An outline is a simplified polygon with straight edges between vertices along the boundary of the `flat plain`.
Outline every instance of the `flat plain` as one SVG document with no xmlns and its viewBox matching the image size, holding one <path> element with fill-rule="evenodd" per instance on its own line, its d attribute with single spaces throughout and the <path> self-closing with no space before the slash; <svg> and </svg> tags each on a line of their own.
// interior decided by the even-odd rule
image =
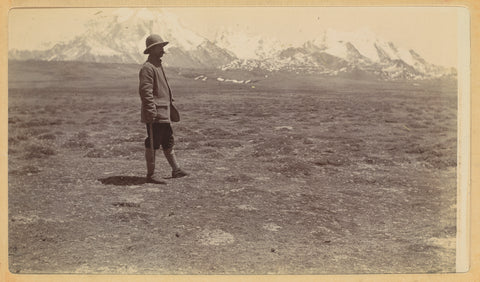
<svg viewBox="0 0 480 282">
<path fill-rule="evenodd" d="M 144 139 L 146 134 L 144 125 L 140 123 L 140 99 L 138 93 L 138 65 L 106 64 L 67 62 L 23 62 L 9 61 L 9 177 L 8 181 L 9 223 L 9 269 L 13 273 L 190 274 L 329 274 L 372 273 L 430 273 L 455 271 L 457 130 L 457 94 L 455 81 L 375 81 L 370 79 L 296 74 L 166 69 L 182 119 L 173 125 L 179 162 L 191 175 L 180 179 L 171 179 L 168 164 L 163 157 L 157 158 L 157 169 L 168 184 L 162 185 L 145 183 Z M 218 81 L 217 77 L 251 81 L 247 84 Z M 194 80 L 201 75 L 209 78 Z"/>
</svg>

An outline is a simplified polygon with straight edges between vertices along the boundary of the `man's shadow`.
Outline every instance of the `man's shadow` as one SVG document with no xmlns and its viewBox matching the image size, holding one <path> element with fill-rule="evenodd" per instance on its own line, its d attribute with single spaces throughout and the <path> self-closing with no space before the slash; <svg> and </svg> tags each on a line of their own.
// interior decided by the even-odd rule
<svg viewBox="0 0 480 282">
<path fill-rule="evenodd" d="M 98 179 L 102 184 L 106 185 L 127 186 L 138 185 L 142 185 L 147 183 L 147 181 L 145 177 L 131 176 L 110 176 L 110 177 Z"/>
</svg>

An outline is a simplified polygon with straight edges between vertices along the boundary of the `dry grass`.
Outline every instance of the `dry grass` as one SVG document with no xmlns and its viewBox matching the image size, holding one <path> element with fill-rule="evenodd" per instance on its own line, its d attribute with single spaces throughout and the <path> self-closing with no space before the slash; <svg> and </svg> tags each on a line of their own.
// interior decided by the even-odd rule
<svg viewBox="0 0 480 282">
<path fill-rule="evenodd" d="M 43 158 L 57 154 L 54 148 L 48 144 L 43 143 L 32 143 L 30 144 L 25 145 L 24 150 L 24 155 L 27 160 L 33 158 Z"/>
<path fill-rule="evenodd" d="M 267 80 L 262 74 L 167 69 L 183 121 L 174 125 L 178 161 L 192 175 L 181 179 L 166 179 L 167 186 L 145 183 L 144 147 L 145 127 L 140 122 L 137 77 L 138 66 L 71 63 L 10 63 L 9 93 L 9 269 L 16 273 L 260 274 L 270 273 L 287 274 L 445 272 L 455 270 L 455 245 L 456 219 L 456 89 L 453 82 L 383 82 L 282 74 L 270 74 Z M 199 74 L 250 79 L 255 83 L 247 85 L 230 85 L 209 79 L 205 82 L 192 80 Z M 167 178 L 172 172 L 161 154 L 157 161 L 158 172 Z"/>
</svg>

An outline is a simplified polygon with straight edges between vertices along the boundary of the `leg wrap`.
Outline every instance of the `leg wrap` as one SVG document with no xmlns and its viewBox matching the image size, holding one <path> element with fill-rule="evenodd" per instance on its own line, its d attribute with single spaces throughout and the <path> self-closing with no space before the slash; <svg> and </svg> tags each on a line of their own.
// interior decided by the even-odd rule
<svg viewBox="0 0 480 282">
<path fill-rule="evenodd" d="M 147 177 L 151 177 L 154 173 L 155 167 L 155 150 L 149 149 L 151 148 L 146 148 L 145 151 L 145 157 L 147 165 Z"/>
<path fill-rule="evenodd" d="M 173 171 L 175 171 L 179 169 L 179 167 L 176 158 L 175 153 L 173 147 L 165 150 L 163 150 L 165 156 Z"/>
</svg>

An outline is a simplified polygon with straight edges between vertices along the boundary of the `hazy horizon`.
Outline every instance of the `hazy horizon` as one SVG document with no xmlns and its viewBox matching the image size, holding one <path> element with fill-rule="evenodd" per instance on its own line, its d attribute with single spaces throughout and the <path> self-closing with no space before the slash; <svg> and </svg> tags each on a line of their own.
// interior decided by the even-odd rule
<svg viewBox="0 0 480 282">
<path fill-rule="evenodd" d="M 394 42 L 404 48 L 413 49 L 428 61 L 438 65 L 457 67 L 458 37 L 458 14 L 461 8 L 453 7 L 401 7 L 390 8 L 378 7 L 255 7 L 219 8 L 215 7 L 185 8 L 160 8 L 179 17 L 181 24 L 203 37 L 213 41 L 219 28 L 226 28 L 243 31 L 252 36 L 257 35 L 271 37 L 294 44 L 318 38 L 322 31 L 330 29 L 340 32 L 355 32 L 359 30 L 369 30 L 383 40 Z M 36 9 L 11 9 L 9 15 L 9 50 L 15 49 L 22 50 L 48 49 L 56 43 L 68 41 L 86 31 L 86 23 L 99 14 L 109 17 L 117 8 L 38 8 Z"/>
</svg>

